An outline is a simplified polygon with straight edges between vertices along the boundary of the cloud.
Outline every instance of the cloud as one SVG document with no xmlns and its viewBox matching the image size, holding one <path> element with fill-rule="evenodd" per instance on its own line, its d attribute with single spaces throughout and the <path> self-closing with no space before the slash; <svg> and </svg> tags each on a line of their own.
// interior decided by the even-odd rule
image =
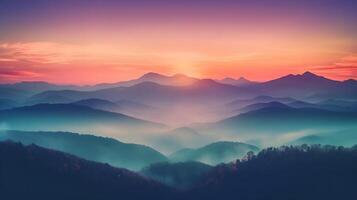
<svg viewBox="0 0 357 200">
<path fill-rule="evenodd" d="M 354 55 L 349 55 L 341 58 L 341 59 L 334 63 L 330 65 L 318 66 L 314 66 L 310 67 L 310 70 L 315 71 L 316 71 L 323 74 L 332 76 L 343 79 L 348 79 L 352 78 L 357 79 L 357 54 L 352 54 Z"/>
<path fill-rule="evenodd" d="M 187 48 L 172 48 L 167 46 L 157 45 L 139 47 L 116 43 L 78 44 L 47 42 L 18 42 L 16 43 L 0 43 L 0 73 L 0 82 L 6 82 L 20 80 L 40 80 L 59 83 L 70 83 L 91 84 L 101 82 L 113 82 L 133 78 L 150 71 L 167 74 L 182 73 L 193 76 L 216 78 L 227 76 L 247 76 L 253 79 L 266 80 L 289 73 L 295 73 L 296 69 L 286 66 L 304 66 L 304 69 L 318 72 L 331 77 L 341 79 L 357 77 L 357 55 L 349 55 L 337 60 L 342 55 L 334 53 L 325 54 L 324 52 L 315 53 L 295 51 L 274 51 L 270 52 L 258 51 L 257 48 L 251 49 L 242 48 L 234 50 L 225 51 L 221 48 L 217 49 L 207 46 L 207 50 Z M 323 63 L 327 63 L 337 61 L 330 65 L 319 65 Z M 310 63 L 311 67 L 307 68 L 306 63 Z"/>
<path fill-rule="evenodd" d="M 169 57 L 166 52 L 157 52 L 153 50 L 149 51 L 145 51 L 122 46 L 119 44 L 112 45 L 104 44 L 71 44 L 65 43 L 43 42 L 30 42 L 26 43 L 6 43 L 0 44 L 0 60 L 11 61 L 19 61 L 36 63 L 41 64 L 71 64 L 79 62 L 89 62 L 91 63 L 96 62 L 103 63 L 128 64 L 145 63 L 149 64 L 163 60 L 163 57 Z M 175 54 L 170 56 L 176 56 Z"/>
<path fill-rule="evenodd" d="M 35 78 L 39 78 L 43 75 L 42 74 L 21 68 L 13 67 L 6 67 L 2 66 L 0 69 L 0 80 L 3 80 L 3 82 L 10 82 L 26 80 L 30 79 L 31 80 Z"/>
<path fill-rule="evenodd" d="M 312 69 L 317 70 L 346 70 L 344 69 L 353 70 L 357 70 L 357 66 L 343 66 L 333 65 L 331 66 L 327 66 L 315 67 Z"/>
<path fill-rule="evenodd" d="M 77 59 L 81 54 L 81 50 L 79 47 L 71 45 L 64 45 L 56 43 L 48 42 L 31 42 L 29 43 L 6 43 L 0 44 L 0 60 L 17 61 L 30 62 L 44 64 L 58 63 L 64 64 L 68 63 L 72 60 Z"/>
<path fill-rule="evenodd" d="M 151 53 L 136 51 L 121 47 L 117 45 L 91 44 L 82 45 L 76 44 L 64 44 L 49 42 L 30 42 L 28 43 L 0 43 L 0 82 L 10 82 L 28 80 L 39 80 L 60 83 L 70 83 L 91 84 L 99 82 L 114 82 L 138 76 L 149 71 L 157 71 L 163 73 L 171 73 L 172 68 L 168 63 L 168 59 L 164 59 L 158 52 L 149 52 Z"/>
<path fill-rule="evenodd" d="M 14 62 L 18 60 L 11 58 L 0 58 L 0 62 Z"/>
</svg>

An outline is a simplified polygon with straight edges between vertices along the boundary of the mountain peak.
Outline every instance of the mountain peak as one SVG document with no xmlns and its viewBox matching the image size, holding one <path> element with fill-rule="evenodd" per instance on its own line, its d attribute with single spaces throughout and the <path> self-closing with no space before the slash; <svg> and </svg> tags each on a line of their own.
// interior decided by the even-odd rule
<svg viewBox="0 0 357 200">
<path fill-rule="evenodd" d="M 357 82 L 357 80 L 353 79 L 348 79 L 344 81 L 343 82 L 343 83 L 350 84 L 356 84 Z"/>
<path fill-rule="evenodd" d="M 225 78 L 220 81 L 235 81 L 235 79 L 229 77 L 225 77 Z"/>
<path fill-rule="evenodd" d="M 307 71 L 303 73 L 302 76 L 307 77 L 319 77 L 315 74 L 310 72 L 311 71 Z"/>
<path fill-rule="evenodd" d="M 249 80 L 243 77 L 241 77 L 237 80 L 240 81 L 251 82 Z"/>
<path fill-rule="evenodd" d="M 333 80 L 328 79 L 322 76 L 320 76 L 308 71 L 307 71 L 302 74 L 290 74 L 274 80 L 273 80 L 269 82 L 282 81 L 321 81 L 328 82 L 326 81 L 333 82 Z"/>
<path fill-rule="evenodd" d="M 235 79 L 230 77 L 226 77 L 226 78 L 219 80 L 218 81 L 225 84 L 228 84 L 236 86 L 240 86 L 252 84 L 252 83 L 254 83 L 249 80 L 243 77 L 238 78 L 240 79 Z"/>
<path fill-rule="evenodd" d="M 150 79 L 161 78 L 165 77 L 164 75 L 157 73 L 153 72 L 149 72 L 145 74 L 140 77 L 140 79 Z"/>
</svg>

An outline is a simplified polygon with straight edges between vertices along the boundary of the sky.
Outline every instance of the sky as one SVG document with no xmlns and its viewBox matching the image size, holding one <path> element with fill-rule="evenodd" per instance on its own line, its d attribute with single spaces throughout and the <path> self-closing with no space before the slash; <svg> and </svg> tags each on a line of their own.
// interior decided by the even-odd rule
<svg viewBox="0 0 357 200">
<path fill-rule="evenodd" d="M 154 72 L 170 75 L 178 73 L 204 78 L 244 77 L 253 80 L 261 81 L 273 79 L 288 74 L 295 74 L 310 71 L 334 79 L 343 80 L 357 77 L 357 1 L 353 0 L 225 0 L 129 0 L 125 1 L 121 0 L 0 0 L 0 82 L 7 83 L 23 81 L 44 81 L 56 83 L 93 84 L 104 82 L 114 82 L 135 78 L 147 72 Z"/>
</svg>

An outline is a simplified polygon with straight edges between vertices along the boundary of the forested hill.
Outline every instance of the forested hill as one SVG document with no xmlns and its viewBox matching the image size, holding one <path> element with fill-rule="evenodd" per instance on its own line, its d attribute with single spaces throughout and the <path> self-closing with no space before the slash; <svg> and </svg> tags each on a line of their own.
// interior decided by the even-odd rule
<svg viewBox="0 0 357 200">
<path fill-rule="evenodd" d="M 0 199 L 35 199 L 39 200 L 86 199 L 90 200 L 111 199 L 139 200 L 143 199 L 166 200 L 180 199 L 185 200 L 206 200 L 227 199 L 250 200 L 285 200 L 289 199 L 296 200 L 317 200 L 354 199 L 357 195 L 357 146 L 350 148 L 317 145 L 309 146 L 305 145 L 294 147 L 268 148 L 255 155 L 251 151 L 244 159 L 228 164 L 223 164 L 207 170 L 199 180 L 190 188 L 179 191 L 124 169 L 114 168 L 108 165 L 84 160 L 74 156 L 60 152 L 42 148 L 34 145 L 24 146 L 18 143 L 8 142 L 0 142 Z"/>
<path fill-rule="evenodd" d="M 357 167 L 357 146 L 350 148 L 314 145 L 312 146 L 303 145 L 296 147 L 292 147 L 270 148 L 263 150 L 256 156 L 252 155 L 248 156 L 245 161 L 240 161 L 227 165 L 221 165 L 217 167 L 202 180 L 189 194 L 190 199 L 220 199 L 223 194 L 225 198 L 229 199 L 233 198 L 246 200 L 271 199 L 278 200 L 297 199 L 312 200 L 321 199 L 325 200 L 329 199 L 333 200 L 338 199 L 354 199 L 357 195 L 357 175 L 356 171 Z"/>
<path fill-rule="evenodd" d="M 155 199 L 171 199 L 176 196 L 174 190 L 170 188 L 125 169 L 115 168 L 105 164 L 89 161 L 64 153 L 47 149 L 34 145 L 24 146 L 20 143 L 6 142 L 0 142 L 0 199 L 13 200 L 35 199 L 38 200 L 113 200 L 121 199 L 130 200 Z"/>
</svg>

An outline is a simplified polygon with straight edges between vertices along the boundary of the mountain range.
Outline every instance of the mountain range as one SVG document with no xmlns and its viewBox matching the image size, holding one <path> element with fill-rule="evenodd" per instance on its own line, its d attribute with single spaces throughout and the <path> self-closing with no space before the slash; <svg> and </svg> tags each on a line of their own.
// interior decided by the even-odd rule
<svg viewBox="0 0 357 200">
<path fill-rule="evenodd" d="M 354 98 L 353 93 L 356 89 L 357 85 L 357 81 L 352 79 L 344 81 L 336 81 L 308 72 L 302 74 L 294 75 L 291 74 L 274 80 L 263 82 L 257 82 L 249 81 L 243 78 L 237 79 L 230 78 L 228 77 L 222 80 L 200 79 L 191 77 L 181 74 L 177 74 L 172 76 L 168 76 L 150 72 L 136 79 L 110 84 L 100 84 L 92 86 L 57 85 L 44 82 L 23 82 L 12 84 L 2 84 L 0 87 L 3 94 L 7 89 L 9 93 L 13 93 L 25 91 L 30 94 L 39 93 L 47 91 L 59 91 L 63 90 L 86 91 L 92 91 L 115 88 L 130 87 L 147 82 L 156 83 L 163 86 L 181 87 L 190 86 L 198 87 L 213 84 L 220 85 L 220 87 L 229 86 L 234 86 L 242 91 L 254 93 L 254 95 L 265 95 L 285 97 L 310 98 L 325 98 L 329 95 L 333 98 Z"/>
<path fill-rule="evenodd" d="M 217 142 L 195 149 L 183 149 L 178 151 L 174 153 L 169 156 L 170 160 L 175 162 L 196 161 L 211 165 L 216 165 L 222 163 L 227 163 L 235 160 L 236 159 L 241 158 L 251 151 L 254 152 L 258 152 L 259 148 L 255 146 L 238 142 Z"/>
<path fill-rule="evenodd" d="M 309 72 L 296 75 L 288 75 L 277 79 L 264 82 L 256 82 L 243 79 L 232 79 L 218 80 L 194 78 L 180 74 L 169 76 L 153 73 L 148 73 L 136 79 L 112 84 L 89 86 L 58 85 L 41 82 L 26 82 L 0 85 L 0 128 L 9 130 L 13 129 L 31 131 L 65 131 L 103 135 L 116 138 L 122 141 L 140 143 L 156 148 L 167 155 L 184 148 L 196 148 L 217 141 L 241 141 L 264 147 L 275 144 L 271 141 L 277 141 L 281 144 L 309 135 L 313 135 L 330 130 L 334 132 L 356 128 L 357 98 L 357 85 L 355 80 L 338 81 L 329 79 Z"/>
<path fill-rule="evenodd" d="M 150 131 L 156 131 L 166 127 L 164 125 L 142 120 L 127 116 L 123 114 L 94 109 L 89 107 L 71 104 L 38 104 L 32 106 L 18 107 L 0 111 L 0 122 L 10 129 L 34 131 L 40 130 L 59 131 L 72 131 L 84 133 L 94 133 L 92 132 L 111 134 L 116 135 L 120 135 L 120 133 L 139 132 L 143 130 Z"/>
<path fill-rule="evenodd" d="M 166 161 L 166 157 L 157 151 L 149 147 L 143 145 L 124 143 L 114 139 L 89 135 L 85 135 L 67 132 L 37 132 L 15 131 L 0 131 L 0 141 L 9 140 L 23 143 L 21 144 L 28 145 L 35 144 L 39 146 L 69 153 L 85 159 L 104 163 L 108 163 L 113 166 L 134 170 L 139 170 L 144 167 L 154 163 Z"/>
<path fill-rule="evenodd" d="M 228 78 L 228 77 L 223 79 L 219 80 L 216 81 L 224 84 L 228 84 L 236 86 L 244 86 L 256 84 L 258 82 L 255 82 L 248 80 L 243 77 L 238 78 L 240 79 Z"/>
<path fill-rule="evenodd" d="M 60 152 L 39 147 L 35 145 L 24 146 L 20 143 L 6 142 L 0 142 L 0 167 L 1 171 L 0 188 L 0 194 L 2 199 L 11 199 L 15 200 L 26 199 L 34 199 L 43 200 L 47 199 L 60 200 L 66 199 L 70 200 L 81 199 L 96 200 L 105 199 L 112 200 L 120 198 L 131 200 L 148 199 L 175 199 L 175 191 L 163 185 L 127 170 L 113 167 L 109 165 L 85 160 L 71 155 Z"/>
<path fill-rule="evenodd" d="M 181 74 L 177 74 L 170 76 L 168 76 L 152 72 L 149 72 L 136 79 L 131 80 L 127 81 L 123 81 L 115 83 L 105 83 L 99 84 L 92 86 L 92 89 L 98 90 L 101 89 L 105 89 L 109 88 L 125 86 L 126 87 L 135 85 L 140 83 L 147 82 L 153 82 L 157 83 L 161 85 L 176 86 L 181 86 L 190 85 L 197 81 L 198 81 L 198 79 Z"/>
<path fill-rule="evenodd" d="M 196 125 L 196 129 L 200 130 L 204 127 L 204 130 L 213 129 L 212 132 L 219 130 L 233 134 L 245 133 L 266 133 L 264 134 L 273 133 L 279 133 L 285 131 L 295 131 L 310 128 L 318 128 L 349 127 L 356 127 L 357 113 L 353 112 L 338 112 L 312 108 L 294 108 L 278 103 L 271 103 L 269 104 L 258 104 L 262 109 L 253 110 L 249 112 L 240 114 L 227 119 L 212 123 Z"/>
<path fill-rule="evenodd" d="M 170 162 L 162 162 L 153 164 L 142 169 L 140 172 L 143 175 L 151 178 L 166 185 L 177 188 L 182 190 L 187 189 L 192 187 L 208 172 L 214 168 L 209 165 L 198 162 L 190 161 L 188 162 L 178 162 L 174 163 Z"/>
<path fill-rule="evenodd" d="M 61 152 L 47 149 L 33 145 L 25 145 L 9 142 L 0 142 L 0 167 L 1 171 L 0 192 L 2 198 L 15 200 L 26 199 L 37 199 L 41 200 L 50 199 L 82 199 L 97 200 L 105 198 L 110 200 L 121 198 L 131 200 L 144 199 L 175 200 L 220 199 L 223 194 L 225 198 L 236 198 L 249 200 L 262 199 L 305 199 L 310 200 L 322 198 L 327 200 L 339 198 L 350 199 L 357 195 L 355 188 L 357 178 L 355 171 L 357 164 L 357 147 L 347 148 L 330 146 L 308 145 L 293 147 L 267 148 L 255 155 L 249 152 L 245 158 L 231 163 L 210 167 L 196 162 L 169 164 L 171 163 L 160 163 L 152 165 L 142 170 L 141 175 L 124 169 L 111 167 L 110 165 L 89 161 Z M 175 189 L 153 180 L 149 177 L 159 180 L 163 183 L 172 185 L 176 184 L 180 187 Z"/>
<path fill-rule="evenodd" d="M 170 102 L 177 102 L 177 101 L 189 103 L 190 102 L 196 102 L 206 98 L 207 103 L 216 101 L 216 98 L 209 99 L 217 96 L 221 99 L 225 99 L 239 96 L 239 88 L 231 85 L 220 84 L 212 80 L 207 80 L 203 79 L 195 82 L 191 85 L 187 86 L 172 86 L 164 85 L 154 82 L 142 82 L 132 86 L 126 87 L 123 86 L 92 91 L 76 91 L 72 90 L 56 91 L 49 91 L 37 94 L 29 99 L 30 102 L 43 103 L 43 99 L 47 99 L 53 96 L 59 96 L 66 99 L 70 99 L 73 101 L 91 98 L 98 98 L 112 101 L 129 100 L 149 105 L 171 105 Z"/>
<path fill-rule="evenodd" d="M 310 72 L 304 72 L 306 73 L 295 75 L 291 74 L 277 79 L 249 86 L 250 90 L 253 90 L 260 93 L 264 95 L 279 96 L 286 96 L 294 98 L 308 98 L 312 100 L 318 100 L 329 96 L 332 98 L 355 98 L 357 82 L 356 80 L 337 81 L 325 78 L 325 77 L 316 75 Z"/>
<path fill-rule="evenodd" d="M 104 110 L 105 111 L 118 113 L 123 114 L 130 116 L 135 117 L 146 120 L 155 120 L 156 116 L 159 116 L 161 109 L 156 107 L 151 106 L 136 102 L 129 100 L 121 100 L 114 102 L 108 100 L 98 99 L 93 98 L 91 99 L 86 99 L 78 101 L 71 103 L 71 104 L 90 107 L 94 109 Z"/>
<path fill-rule="evenodd" d="M 318 132 L 304 136 L 299 137 L 289 142 L 290 145 L 314 144 L 332 145 L 350 147 L 356 144 L 357 138 L 357 129 L 341 129 L 343 130 L 330 131 L 332 130 Z"/>
<path fill-rule="evenodd" d="M 240 160 L 234 163 L 218 166 L 206 174 L 197 185 L 186 194 L 186 199 L 205 199 L 209 200 L 219 199 L 223 196 L 228 199 L 242 199 L 246 200 L 269 199 L 279 200 L 294 199 L 301 199 L 312 200 L 319 199 L 332 200 L 337 198 L 348 199 L 356 195 L 355 185 L 357 184 L 357 178 L 354 170 L 357 165 L 356 147 L 348 148 L 329 146 L 321 146 L 317 145 L 313 146 L 303 145 L 304 146 L 291 147 L 269 148 L 262 151 L 257 155 L 251 155 L 245 160 Z"/>
</svg>

